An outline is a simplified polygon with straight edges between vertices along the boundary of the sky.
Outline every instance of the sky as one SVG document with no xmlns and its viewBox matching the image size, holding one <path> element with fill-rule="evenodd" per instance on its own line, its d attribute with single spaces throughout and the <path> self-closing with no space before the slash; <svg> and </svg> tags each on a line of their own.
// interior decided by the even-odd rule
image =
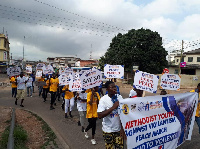
<svg viewBox="0 0 200 149">
<path fill-rule="evenodd" d="M 94 59 L 98 59 L 105 54 L 113 37 L 119 33 L 125 34 L 131 29 L 138 29 L 143 28 L 158 32 L 163 39 L 163 45 L 169 53 L 173 51 L 181 48 L 181 42 L 183 39 L 184 43 L 185 51 L 193 50 L 200 47 L 200 39 L 198 35 L 200 35 L 200 0 L 55 0 L 0 0 L 0 33 L 4 32 L 8 34 L 10 45 L 10 50 L 13 59 L 22 59 L 23 55 L 23 46 L 25 53 L 25 60 L 39 60 L 46 61 L 48 57 L 61 57 L 74 56 L 85 60 L 91 57 Z"/>
</svg>

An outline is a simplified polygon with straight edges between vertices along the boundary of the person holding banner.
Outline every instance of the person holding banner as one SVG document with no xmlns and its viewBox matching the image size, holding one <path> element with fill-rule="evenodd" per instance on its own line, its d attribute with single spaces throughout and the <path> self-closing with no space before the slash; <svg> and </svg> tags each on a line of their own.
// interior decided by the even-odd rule
<svg viewBox="0 0 200 149">
<path fill-rule="evenodd" d="M 14 98 L 16 98 L 17 92 L 17 87 L 16 80 L 16 76 L 12 76 L 10 80 L 10 83 L 12 83 L 12 87 L 11 85 L 12 89 L 12 98 L 14 95 Z"/>
<path fill-rule="evenodd" d="M 17 94 L 16 98 L 15 105 L 17 105 L 17 100 L 20 99 L 21 99 L 21 103 L 20 106 L 23 107 L 24 107 L 23 103 L 25 94 L 25 85 L 27 82 L 27 80 L 25 76 L 23 76 L 23 72 L 21 72 L 19 77 L 18 77 L 16 81 L 17 85 Z"/>
<path fill-rule="evenodd" d="M 199 128 L 199 135 L 200 133 L 200 98 L 199 100 L 200 94 L 200 83 L 198 84 L 196 89 L 189 92 L 197 92 L 198 94 L 198 103 L 195 117 L 195 120 Z"/>
<path fill-rule="evenodd" d="M 98 93 L 98 86 L 97 86 L 93 88 L 92 91 L 87 94 L 87 107 L 86 118 L 88 118 L 89 125 L 86 127 L 85 132 L 85 137 L 88 138 L 89 138 L 88 134 L 87 133 L 88 130 L 92 128 L 92 137 L 91 142 L 94 146 L 96 144 L 96 140 L 94 139 L 96 128 L 96 121 L 98 117 L 97 110 L 98 105 L 100 98 L 99 94 Z"/>
<path fill-rule="evenodd" d="M 56 109 L 53 107 L 53 104 L 55 103 L 56 95 L 59 83 L 59 79 L 55 77 L 57 76 L 54 74 L 53 74 L 51 79 L 50 80 L 50 87 L 51 97 L 50 110 Z"/>
<path fill-rule="evenodd" d="M 114 149 L 112 148 L 123 149 L 124 147 L 123 138 L 125 138 L 125 134 L 122 126 L 121 123 L 118 112 L 119 101 L 120 97 L 122 100 L 122 96 L 117 94 L 117 89 L 115 83 L 111 81 L 107 81 L 105 85 L 106 89 L 108 93 L 109 94 L 105 95 L 101 98 L 99 103 L 97 113 L 98 111 L 98 118 L 103 118 L 102 127 L 104 140 L 105 142 L 106 149 Z"/>
<path fill-rule="evenodd" d="M 74 105 L 74 93 L 70 91 L 69 90 L 69 85 L 65 85 L 62 90 L 64 93 L 65 91 L 65 98 L 64 96 L 65 100 L 65 118 L 68 118 L 67 112 L 68 114 L 68 108 L 70 108 L 69 115 L 71 118 L 73 117 L 71 113 L 73 109 Z"/>
</svg>

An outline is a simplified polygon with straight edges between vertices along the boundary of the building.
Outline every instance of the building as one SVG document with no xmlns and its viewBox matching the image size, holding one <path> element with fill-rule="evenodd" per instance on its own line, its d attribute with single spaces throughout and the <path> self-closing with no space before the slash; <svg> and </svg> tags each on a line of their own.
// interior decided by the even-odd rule
<svg viewBox="0 0 200 149">
<path fill-rule="evenodd" d="M 75 67 L 75 63 L 80 60 L 80 58 L 72 57 L 48 57 L 47 59 L 47 63 L 51 64 L 52 65 L 54 66 L 52 67 L 60 68 L 61 67 L 65 67 L 69 65 L 70 63 L 71 67 Z"/>
<path fill-rule="evenodd" d="M 10 44 L 7 36 L 3 34 L 0 34 L 0 72 L 4 72 L 5 74 L 6 70 L 6 69 L 9 64 L 9 63 L 10 57 L 9 59 L 10 53 L 10 49 L 9 44 Z"/>
<path fill-rule="evenodd" d="M 180 62 L 180 58 L 181 60 L 181 62 L 186 62 L 186 66 L 185 67 L 181 67 L 181 74 L 196 75 L 200 75 L 200 48 L 198 49 L 186 52 L 183 53 L 182 58 L 183 59 L 181 59 L 181 55 L 179 54 L 175 56 L 175 62 L 172 66 L 171 64 L 169 68 L 171 70 L 170 73 L 176 73 L 174 74 L 178 73 L 179 66 Z"/>
<path fill-rule="evenodd" d="M 80 60 L 76 62 L 76 66 L 79 67 L 98 67 L 99 61 L 97 60 Z"/>
</svg>

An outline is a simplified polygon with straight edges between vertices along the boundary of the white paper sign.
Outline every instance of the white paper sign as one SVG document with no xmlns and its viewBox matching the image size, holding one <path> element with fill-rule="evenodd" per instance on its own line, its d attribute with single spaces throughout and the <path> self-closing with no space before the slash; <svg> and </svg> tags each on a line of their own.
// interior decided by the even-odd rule
<svg viewBox="0 0 200 149">
<path fill-rule="evenodd" d="M 77 91 L 82 91 L 83 90 L 82 87 L 80 76 L 78 72 L 77 71 L 74 75 L 72 80 L 70 80 L 69 85 L 69 90 L 74 92 Z"/>
<path fill-rule="evenodd" d="M 180 90 L 180 86 L 181 80 L 180 76 L 175 74 L 164 74 L 161 76 L 161 80 L 160 85 L 162 89 L 171 90 Z"/>
<path fill-rule="evenodd" d="M 41 79 L 43 70 L 36 70 L 36 77 L 35 75 L 36 79 Z"/>
<path fill-rule="evenodd" d="M 104 69 L 104 76 L 107 78 L 118 78 L 123 79 L 124 77 L 124 65 L 113 65 L 105 64 Z"/>
<path fill-rule="evenodd" d="M 144 72 L 137 70 L 135 73 L 134 81 L 134 85 L 133 86 L 138 89 L 146 91 L 153 93 L 156 93 L 158 84 L 159 76 L 152 74 Z"/>
<path fill-rule="evenodd" d="M 13 76 L 20 75 L 21 71 L 21 68 L 19 67 L 11 67 L 7 69 L 7 73 L 9 76 Z"/>
<path fill-rule="evenodd" d="M 97 69 L 93 69 L 89 70 L 83 73 L 80 78 L 81 78 L 82 88 L 87 89 L 94 88 L 92 87 L 100 86 L 100 85 L 102 82 L 102 78 L 101 71 L 100 71 Z"/>
<path fill-rule="evenodd" d="M 32 72 L 32 65 L 26 65 L 26 73 L 31 74 Z"/>
<path fill-rule="evenodd" d="M 71 79 L 72 80 L 73 80 L 73 76 L 70 74 L 66 74 L 64 73 L 62 74 L 58 77 L 59 81 L 59 86 L 61 86 L 68 85 Z"/>
<path fill-rule="evenodd" d="M 127 137 L 127 148 L 130 149 L 174 149 L 182 144 L 186 140 L 190 140 L 191 138 L 195 117 L 196 110 L 198 101 L 198 93 L 187 93 L 166 95 L 162 96 L 160 95 L 156 96 L 140 97 L 133 98 L 135 99 L 130 98 L 119 100 L 120 109 L 118 111 L 125 133 Z"/>
<path fill-rule="evenodd" d="M 45 65 L 44 63 L 38 63 L 36 69 L 41 70 L 42 70 Z"/>
<path fill-rule="evenodd" d="M 52 66 L 50 65 L 46 66 L 43 66 L 43 74 L 53 74 L 54 72 L 54 70 Z"/>
</svg>

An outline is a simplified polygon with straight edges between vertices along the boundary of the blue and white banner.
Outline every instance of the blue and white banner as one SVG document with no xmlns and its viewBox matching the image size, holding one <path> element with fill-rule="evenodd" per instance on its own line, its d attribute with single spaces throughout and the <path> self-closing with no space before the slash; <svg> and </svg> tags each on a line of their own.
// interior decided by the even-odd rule
<svg viewBox="0 0 200 149">
<path fill-rule="evenodd" d="M 104 67 L 104 76 L 107 78 L 118 78 L 123 79 L 124 77 L 124 65 L 113 65 L 105 64 Z"/>
<path fill-rule="evenodd" d="M 167 95 L 161 96 L 162 95 L 154 96 L 131 98 L 123 99 L 119 101 L 120 105 L 119 113 L 120 117 L 125 133 L 127 137 L 127 143 L 128 149 L 164 149 L 162 148 L 169 149 L 174 149 L 182 144 L 186 140 L 191 140 L 191 137 L 195 118 L 195 114 L 197 106 L 198 100 L 198 93 L 193 93 L 187 92 L 189 93 L 184 93 L 171 95 Z"/>
</svg>

